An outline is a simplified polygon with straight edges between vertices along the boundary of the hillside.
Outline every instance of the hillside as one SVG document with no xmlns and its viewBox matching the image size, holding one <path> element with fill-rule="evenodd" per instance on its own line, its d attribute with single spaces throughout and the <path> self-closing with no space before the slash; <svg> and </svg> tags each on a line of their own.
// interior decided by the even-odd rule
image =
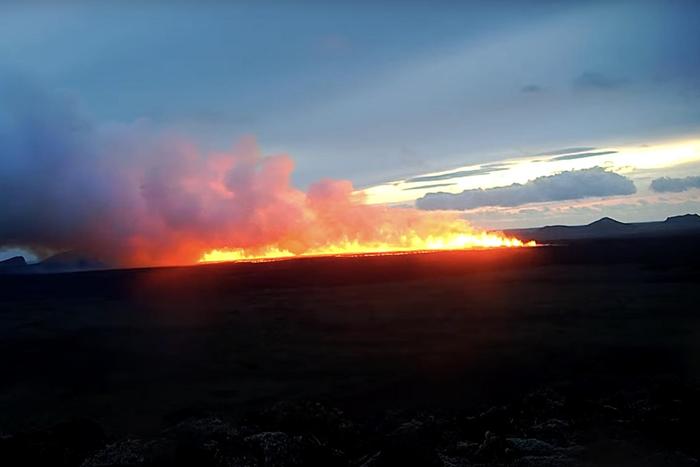
<svg viewBox="0 0 700 467">
<path fill-rule="evenodd" d="M 573 226 L 557 225 L 526 229 L 514 229 L 506 230 L 505 233 L 515 236 L 524 240 L 534 240 L 540 242 L 549 242 L 559 240 L 570 240 L 616 238 L 634 236 L 644 237 L 682 235 L 700 233 L 700 216 L 696 214 L 688 214 L 684 215 L 669 217 L 663 221 L 636 223 L 624 223 L 608 217 L 604 217 L 587 225 Z"/>
</svg>

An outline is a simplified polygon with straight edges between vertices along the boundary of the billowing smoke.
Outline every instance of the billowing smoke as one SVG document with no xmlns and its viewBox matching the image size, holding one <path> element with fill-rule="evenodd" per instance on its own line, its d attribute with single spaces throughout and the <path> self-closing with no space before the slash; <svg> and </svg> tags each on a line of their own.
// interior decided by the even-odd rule
<svg viewBox="0 0 700 467">
<path fill-rule="evenodd" d="M 3 191 L 0 200 L 0 247 L 19 247 L 42 253 L 73 250 L 89 253 L 115 265 L 178 264 L 196 262 L 207 250 L 239 248 L 254 251 L 272 247 L 300 253 L 341 242 L 384 242 L 404 245 L 410 236 L 427 236 L 449 229 L 468 229 L 467 224 L 450 214 L 364 205 L 348 181 L 322 180 L 303 192 L 290 184 L 293 161 L 288 155 L 263 156 L 253 137 L 241 139 L 229 152 L 204 153 L 182 137 L 150 131 L 145 123 L 126 125 L 97 125 L 83 116 L 69 100 L 52 96 L 17 82 L 4 83 L 0 92 L 0 185 Z"/>
</svg>

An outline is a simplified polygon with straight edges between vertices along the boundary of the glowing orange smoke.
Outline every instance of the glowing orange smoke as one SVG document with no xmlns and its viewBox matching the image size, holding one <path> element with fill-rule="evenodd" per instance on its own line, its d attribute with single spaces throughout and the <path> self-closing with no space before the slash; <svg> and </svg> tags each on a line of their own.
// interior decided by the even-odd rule
<svg viewBox="0 0 700 467">
<path fill-rule="evenodd" d="M 185 140 L 167 137 L 151 140 L 141 138 L 109 139 L 102 144 L 88 145 L 100 149 L 97 158 L 88 153 L 74 172 L 82 177 L 70 192 L 60 186 L 43 197 L 46 215 L 53 227 L 41 230 L 51 234 L 25 239 L 28 245 L 56 251 L 75 250 L 92 254 L 108 264 L 129 266 L 182 265 L 206 261 L 246 260 L 295 256 L 379 253 L 493 247 L 521 247 L 523 242 L 500 234 L 475 230 L 455 212 L 426 211 L 366 204 L 363 193 L 355 190 L 350 181 L 325 179 L 312 184 L 304 191 L 293 186 L 290 179 L 295 163 L 285 154 L 267 156 L 262 154 L 253 138 L 244 138 L 228 152 L 205 153 Z"/>
<path fill-rule="evenodd" d="M 302 247 L 294 252 L 278 243 L 252 248 L 231 248 L 213 249 L 204 253 L 198 261 L 207 262 L 266 260 L 306 256 L 379 254 L 443 250 L 454 250 L 484 248 L 535 246 L 535 242 L 525 242 L 498 232 L 478 231 L 454 213 L 444 212 L 425 212 L 410 208 L 394 208 L 362 204 L 362 193 L 353 193 L 349 182 L 339 181 L 325 181 L 309 190 L 308 196 L 312 199 L 310 212 L 305 213 L 314 220 L 310 226 L 325 230 L 327 237 L 318 237 L 310 245 L 308 235 L 303 235 L 298 239 L 285 239 L 286 244 Z M 316 191 L 323 191 L 321 197 Z"/>
<path fill-rule="evenodd" d="M 306 192 L 293 187 L 289 181 L 294 164 L 288 155 L 263 156 L 252 138 L 240 142 L 232 153 L 190 158 L 178 171 L 170 171 L 165 179 L 146 180 L 143 190 L 153 212 L 168 223 L 167 229 L 160 229 L 161 237 L 150 239 L 136 251 L 148 252 L 151 257 L 137 262 L 180 263 L 266 259 L 302 256 L 359 254 L 497 247 L 519 247 L 532 245 L 502 234 L 475 230 L 455 212 L 440 212 L 364 204 L 364 193 L 355 191 L 351 183 L 345 180 L 322 180 L 311 185 Z M 182 222 L 183 212 L 187 214 L 187 222 Z"/>
</svg>

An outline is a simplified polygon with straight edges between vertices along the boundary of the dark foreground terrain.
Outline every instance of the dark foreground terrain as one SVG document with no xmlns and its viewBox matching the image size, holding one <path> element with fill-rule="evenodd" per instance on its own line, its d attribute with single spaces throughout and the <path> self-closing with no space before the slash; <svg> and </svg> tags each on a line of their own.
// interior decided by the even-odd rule
<svg viewBox="0 0 700 467">
<path fill-rule="evenodd" d="M 699 236 L 573 241 L 565 245 L 538 248 L 350 258 L 320 258 L 266 263 L 54 274 L 0 275 L 0 465 L 103 466 L 162 465 L 204 466 L 381 465 L 697 465 L 700 450 L 700 237 Z"/>
</svg>

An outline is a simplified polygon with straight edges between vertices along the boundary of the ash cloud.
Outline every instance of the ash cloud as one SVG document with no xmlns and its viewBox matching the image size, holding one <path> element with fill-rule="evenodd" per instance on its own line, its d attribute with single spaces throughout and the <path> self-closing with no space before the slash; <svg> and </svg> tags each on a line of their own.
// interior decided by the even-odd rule
<svg viewBox="0 0 700 467">
<path fill-rule="evenodd" d="M 634 194 L 636 190 L 634 183 L 627 177 L 606 170 L 600 167 L 596 167 L 588 169 L 562 172 L 554 175 L 539 177 L 524 184 L 513 184 L 508 186 L 483 189 L 476 189 L 466 190 L 458 194 L 442 193 L 429 193 L 416 201 L 416 206 L 421 209 L 428 210 L 464 210 L 487 206 L 501 206 L 510 207 L 539 202 L 571 200 L 584 198 Z"/>
<path fill-rule="evenodd" d="M 49 94 L 20 80 L 0 80 L 0 183 L 3 195 L 0 199 L 0 249 L 23 248 L 39 255 L 69 250 L 80 251 L 115 265 L 189 264 L 198 260 L 202 254 L 213 249 L 241 249 L 254 254 L 272 247 L 298 253 L 344 242 L 403 244 L 407 238 L 429 236 L 444 228 L 462 231 L 471 229 L 466 222 L 448 213 L 427 213 L 414 209 L 365 205 L 348 180 L 322 180 L 312 184 L 306 192 L 297 189 L 289 181 L 295 164 L 287 154 L 263 155 L 252 136 L 241 140 L 229 151 L 204 153 L 195 144 L 178 135 L 155 130 L 146 122 L 100 125 L 87 118 L 71 100 Z"/>
<path fill-rule="evenodd" d="M 666 192 L 681 192 L 696 188 L 700 188 L 700 176 L 687 176 L 689 177 L 676 178 L 664 177 L 653 179 L 650 186 L 653 191 L 661 193 Z"/>
</svg>

